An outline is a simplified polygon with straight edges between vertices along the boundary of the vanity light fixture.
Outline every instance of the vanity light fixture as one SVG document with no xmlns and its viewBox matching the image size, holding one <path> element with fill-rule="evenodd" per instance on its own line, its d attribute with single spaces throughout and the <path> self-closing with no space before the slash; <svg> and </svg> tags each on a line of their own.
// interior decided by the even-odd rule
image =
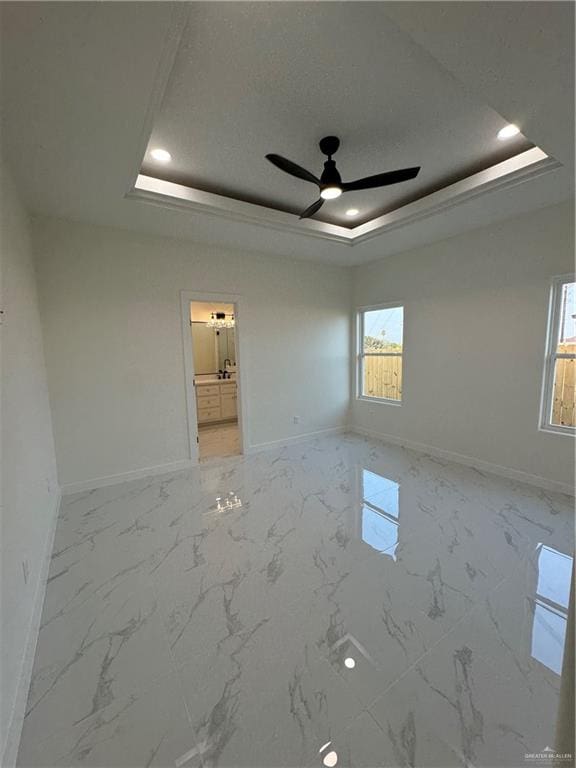
<svg viewBox="0 0 576 768">
<path fill-rule="evenodd" d="M 499 131 L 497 136 L 499 140 L 506 140 L 515 136 L 519 134 L 520 130 L 518 126 L 514 124 L 508 124 Z"/>
<path fill-rule="evenodd" d="M 161 148 L 154 148 L 150 153 L 151 157 L 158 162 L 165 164 L 170 162 L 172 158 L 170 153 L 166 150 Z"/>
<path fill-rule="evenodd" d="M 224 312 L 213 312 L 211 315 L 211 319 L 206 323 L 206 327 L 218 330 L 233 328 L 235 327 L 235 319 L 233 314 L 226 315 Z"/>
</svg>

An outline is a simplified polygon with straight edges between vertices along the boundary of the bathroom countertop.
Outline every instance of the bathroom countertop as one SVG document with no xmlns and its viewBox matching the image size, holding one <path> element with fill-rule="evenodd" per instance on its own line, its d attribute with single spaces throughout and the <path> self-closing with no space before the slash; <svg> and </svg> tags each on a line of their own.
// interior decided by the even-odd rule
<svg viewBox="0 0 576 768">
<path fill-rule="evenodd" d="M 236 378 L 227 378 L 225 379 L 206 379 L 196 380 L 195 383 L 196 386 L 204 386 L 217 384 L 224 383 L 236 383 Z"/>
</svg>

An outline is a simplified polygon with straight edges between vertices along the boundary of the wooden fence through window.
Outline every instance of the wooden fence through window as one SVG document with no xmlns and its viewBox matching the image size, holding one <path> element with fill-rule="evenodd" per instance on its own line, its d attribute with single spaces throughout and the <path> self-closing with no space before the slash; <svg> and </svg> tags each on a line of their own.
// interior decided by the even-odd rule
<svg viewBox="0 0 576 768">
<path fill-rule="evenodd" d="M 366 356 L 364 359 L 364 388 L 363 393 L 367 396 L 385 398 L 395 400 L 401 400 L 402 384 L 402 356 Z"/>
<path fill-rule="evenodd" d="M 552 411 L 552 424 L 567 426 L 576 426 L 576 398 L 575 394 L 576 388 L 575 372 L 576 360 L 563 358 L 556 361 L 556 369 L 554 375 L 553 404 Z M 562 354 L 576 354 L 576 343 L 558 344 L 557 353 Z"/>
</svg>

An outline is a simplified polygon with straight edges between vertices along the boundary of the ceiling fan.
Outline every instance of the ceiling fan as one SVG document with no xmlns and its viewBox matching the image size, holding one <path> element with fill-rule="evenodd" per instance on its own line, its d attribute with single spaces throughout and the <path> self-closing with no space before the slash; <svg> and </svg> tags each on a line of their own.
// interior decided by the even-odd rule
<svg viewBox="0 0 576 768">
<path fill-rule="evenodd" d="M 332 157 L 339 148 L 340 140 L 334 136 L 323 137 L 319 143 L 320 151 L 329 158 L 324 162 L 324 170 L 320 178 L 293 162 L 276 154 L 267 154 L 266 157 L 270 162 L 281 170 L 291 175 L 317 185 L 320 190 L 320 198 L 300 214 L 300 219 L 311 217 L 321 208 L 325 200 L 330 200 L 338 197 L 344 192 L 375 188 L 394 184 L 415 178 L 420 171 L 420 167 L 412 167 L 383 173 L 367 177 L 350 182 L 343 182 Z"/>
</svg>

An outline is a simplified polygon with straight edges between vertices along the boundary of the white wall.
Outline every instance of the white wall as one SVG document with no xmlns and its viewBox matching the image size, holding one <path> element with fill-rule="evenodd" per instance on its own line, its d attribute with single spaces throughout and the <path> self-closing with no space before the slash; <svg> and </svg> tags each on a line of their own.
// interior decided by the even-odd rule
<svg viewBox="0 0 576 768">
<path fill-rule="evenodd" d="M 241 294 L 241 318 L 248 413 L 248 445 L 252 446 L 346 424 L 349 404 L 349 270 L 276 257 L 226 251 L 217 248 L 90 225 L 40 218 L 33 226 L 60 483 L 66 485 L 189 459 L 179 290 Z M 300 424 L 293 424 L 293 415 L 300 416 Z"/>
<path fill-rule="evenodd" d="M 45 583 L 46 571 L 58 501 L 56 470 L 34 270 L 29 237 L 29 224 L 8 172 L 0 160 L 0 276 L 1 306 L 4 311 L 1 333 L 1 393 L 0 412 L 1 434 L 1 561 L 0 750 L 2 766 L 11 766 L 15 756 L 25 704 Z"/>
<path fill-rule="evenodd" d="M 548 208 L 354 269 L 353 299 L 356 306 L 396 301 L 405 303 L 404 403 L 400 406 L 353 401 L 351 415 L 353 426 L 412 441 L 571 485 L 574 477 L 574 438 L 538 431 L 538 421 L 549 295 L 549 280 L 554 275 L 572 272 L 574 268 L 573 202 Z"/>
</svg>

